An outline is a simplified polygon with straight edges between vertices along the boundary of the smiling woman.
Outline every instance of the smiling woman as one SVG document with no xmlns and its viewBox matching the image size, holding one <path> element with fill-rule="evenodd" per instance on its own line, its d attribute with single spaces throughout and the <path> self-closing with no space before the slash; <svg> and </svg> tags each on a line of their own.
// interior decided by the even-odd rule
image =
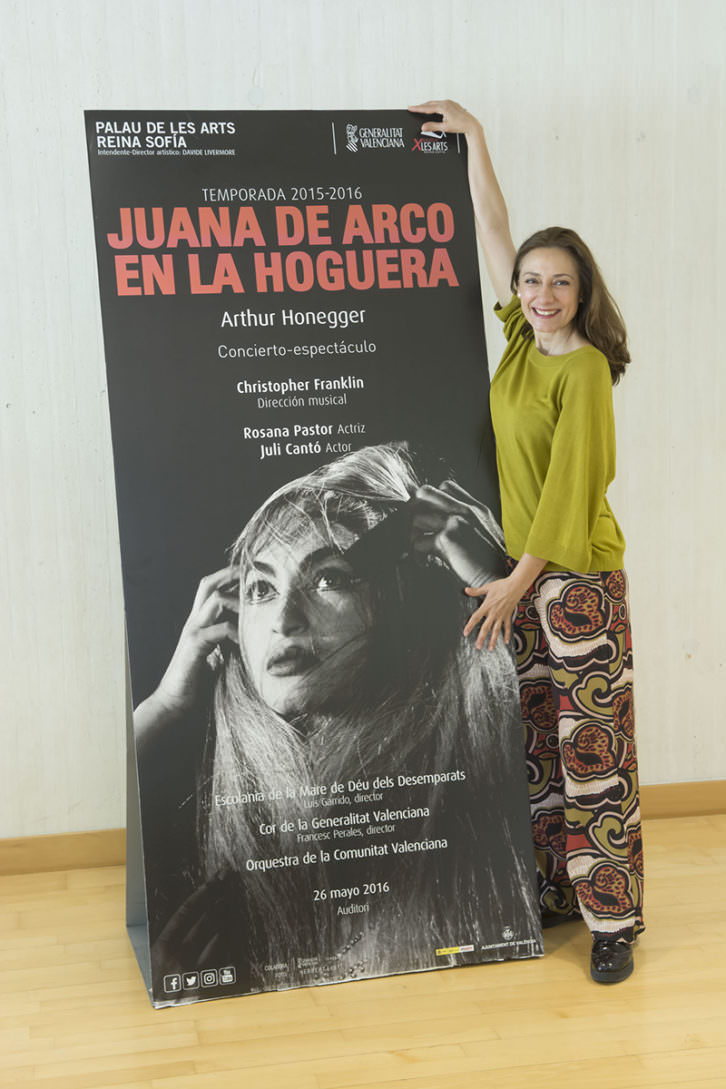
<svg viewBox="0 0 726 1089">
<path fill-rule="evenodd" d="M 528 768 L 533 831 L 539 866 L 540 902 L 545 924 L 583 917 L 593 936 L 590 971 L 595 982 L 617 983 L 633 972 L 632 945 L 643 928 L 643 870 L 632 701 L 632 662 L 626 576 L 622 568 L 625 541 L 605 494 L 616 473 L 612 389 L 629 361 L 624 323 L 589 249 L 574 231 L 556 226 L 536 232 L 516 250 L 510 231 L 507 207 L 495 174 L 481 124 L 457 102 L 431 101 L 409 109 L 441 119 L 424 121 L 422 133 L 437 129 L 466 135 L 469 178 L 478 235 L 508 342 L 491 384 L 491 410 L 495 433 L 505 541 L 511 564 L 508 577 L 466 591 L 483 601 L 465 626 L 480 648 L 495 648 L 500 634 L 516 646 Z"/>
<path fill-rule="evenodd" d="M 586 343 L 572 325 L 580 303 L 579 290 L 579 278 L 575 261 L 565 252 L 559 249 L 539 248 L 528 253 L 524 259 L 524 265 L 517 278 L 523 314 L 535 332 L 540 334 L 540 341 L 546 340 L 552 346 L 556 345 L 555 336 L 567 335 L 568 339 L 561 342 L 561 346 L 579 347 Z"/>
<path fill-rule="evenodd" d="M 608 290 L 598 264 L 589 248 L 576 232 L 564 227 L 551 227 L 535 232 L 519 248 L 514 259 L 510 289 L 516 293 L 538 349 L 545 354 L 562 354 L 576 347 L 595 346 L 608 362 L 613 384 L 618 382 L 630 361 L 625 326 L 617 304 Z"/>
</svg>

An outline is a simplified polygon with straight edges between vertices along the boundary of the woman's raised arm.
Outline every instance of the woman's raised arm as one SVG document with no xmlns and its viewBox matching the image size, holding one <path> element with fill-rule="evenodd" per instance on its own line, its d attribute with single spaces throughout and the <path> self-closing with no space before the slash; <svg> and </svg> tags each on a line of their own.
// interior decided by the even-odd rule
<svg viewBox="0 0 726 1089">
<path fill-rule="evenodd" d="M 442 114 L 441 122 L 424 122 L 421 132 L 442 131 L 465 134 L 467 140 L 469 180 L 478 238 L 483 251 L 490 280 L 500 305 L 505 305 L 511 297 L 511 280 L 516 251 L 511 235 L 507 207 L 493 168 L 482 126 L 477 119 L 457 103 L 449 100 L 433 100 L 408 108 L 412 112 L 426 114 Z"/>
</svg>

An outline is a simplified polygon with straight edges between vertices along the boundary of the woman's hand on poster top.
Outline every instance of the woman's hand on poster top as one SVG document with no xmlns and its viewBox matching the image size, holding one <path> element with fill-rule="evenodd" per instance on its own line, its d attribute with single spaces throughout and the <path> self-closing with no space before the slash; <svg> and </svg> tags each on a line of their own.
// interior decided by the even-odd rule
<svg viewBox="0 0 726 1089">
<path fill-rule="evenodd" d="M 421 104 L 407 107 L 409 111 L 426 115 L 435 114 L 441 114 L 442 121 L 424 122 L 421 127 L 421 132 L 436 132 L 459 133 L 467 135 L 474 132 L 479 125 L 478 120 L 460 105 L 452 100 L 431 100 Z"/>
<path fill-rule="evenodd" d="M 510 641 L 513 621 L 519 601 L 534 580 L 542 571 L 547 561 L 525 553 L 508 577 L 477 586 L 466 586 L 465 591 L 470 597 L 482 597 L 482 603 L 469 618 L 463 630 L 464 637 L 468 636 L 479 627 L 475 644 L 477 648 L 493 650 L 501 633 L 505 643 Z"/>
<path fill-rule="evenodd" d="M 502 569 L 505 556 L 504 541 L 500 527 L 490 510 L 453 481 L 445 481 L 438 488 L 427 484 L 419 488 L 413 500 L 412 535 L 412 546 L 417 555 L 438 555 L 465 585 L 478 585 L 492 581 Z"/>
<path fill-rule="evenodd" d="M 211 655 L 218 655 L 218 648 L 230 642 L 238 644 L 237 619 L 239 604 L 238 572 L 231 568 L 224 568 L 203 578 L 198 587 L 190 613 L 185 623 L 171 660 L 156 690 L 135 710 L 134 721 L 138 736 L 163 723 L 178 719 L 194 706 L 205 683 L 211 678 L 213 671 L 208 660 Z"/>
</svg>

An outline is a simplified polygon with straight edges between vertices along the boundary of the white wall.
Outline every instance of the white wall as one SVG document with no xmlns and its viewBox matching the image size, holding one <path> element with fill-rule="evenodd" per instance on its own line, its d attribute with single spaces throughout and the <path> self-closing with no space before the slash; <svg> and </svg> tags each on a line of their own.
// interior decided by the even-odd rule
<svg viewBox="0 0 726 1089">
<path fill-rule="evenodd" d="M 645 783 L 726 778 L 726 737 L 719 694 L 724 678 L 722 542 L 724 534 L 724 362 L 720 331 L 726 247 L 725 86 L 726 5 L 717 0 L 525 0 L 509 5 L 497 0 L 60 0 L 0 0 L 0 207 L 3 213 L 0 312 L 3 346 L 0 410 L 0 638 L 3 780 L 0 795 L 0 837 L 115 827 L 123 824 L 124 702 L 123 610 L 109 427 L 82 112 L 83 108 L 392 108 L 435 95 L 458 98 L 484 118 L 518 237 L 555 221 L 576 227 L 590 241 L 629 323 L 634 363 L 616 395 L 620 471 L 610 497 L 628 536 L 638 676 L 637 700 L 642 778 Z M 496 355 L 501 333 L 488 320 L 490 355 Z"/>
</svg>

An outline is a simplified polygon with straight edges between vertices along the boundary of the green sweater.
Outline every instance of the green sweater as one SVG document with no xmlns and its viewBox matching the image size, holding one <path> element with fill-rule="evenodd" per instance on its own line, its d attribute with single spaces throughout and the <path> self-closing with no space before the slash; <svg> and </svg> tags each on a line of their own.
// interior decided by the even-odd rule
<svg viewBox="0 0 726 1089">
<path fill-rule="evenodd" d="M 593 346 L 585 346 L 559 356 L 546 356 L 537 349 L 516 296 L 504 308 L 494 307 L 503 324 L 508 344 L 491 384 L 491 411 L 496 438 L 504 536 L 509 555 L 518 560 L 524 552 L 548 560 L 546 570 L 607 571 L 622 568 L 625 541 L 605 495 L 615 473 L 615 437 L 610 370 L 605 356 Z"/>
</svg>

